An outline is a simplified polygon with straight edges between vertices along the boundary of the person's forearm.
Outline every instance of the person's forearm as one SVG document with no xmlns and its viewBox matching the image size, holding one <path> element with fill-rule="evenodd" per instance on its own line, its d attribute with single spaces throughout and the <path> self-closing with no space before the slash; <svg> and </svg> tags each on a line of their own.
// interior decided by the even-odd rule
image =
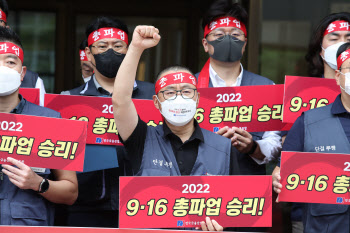
<svg viewBox="0 0 350 233">
<path fill-rule="evenodd" d="M 134 31 L 133 38 L 126 55 L 119 69 L 115 80 L 113 94 L 112 98 L 114 119 L 120 137 L 125 141 L 127 140 L 136 128 L 138 121 L 138 117 L 136 109 L 132 100 L 132 96 L 136 73 L 139 61 L 142 54 L 145 49 L 153 47 L 157 45 L 160 39 L 159 30 L 151 26 L 137 26 Z"/>
<path fill-rule="evenodd" d="M 78 195 L 78 190 L 77 185 L 70 181 L 66 180 L 55 181 L 49 180 L 49 188 L 46 193 L 41 194 L 44 198 L 51 202 L 59 204 L 73 205 L 76 200 Z"/>
<path fill-rule="evenodd" d="M 117 106 L 122 105 L 131 101 L 132 94 L 136 75 L 137 68 L 140 58 L 142 54 L 143 50 L 138 48 L 133 47 L 132 42 L 129 47 L 128 51 L 119 69 L 115 80 L 113 94 L 112 98 L 113 104 Z"/>
</svg>

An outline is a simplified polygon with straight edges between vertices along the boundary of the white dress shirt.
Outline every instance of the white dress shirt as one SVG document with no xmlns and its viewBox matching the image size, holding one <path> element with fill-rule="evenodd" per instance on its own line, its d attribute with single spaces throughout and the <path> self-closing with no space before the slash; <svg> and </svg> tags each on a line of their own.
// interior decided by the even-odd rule
<svg viewBox="0 0 350 233">
<path fill-rule="evenodd" d="M 227 87 L 225 81 L 219 77 L 219 76 L 212 67 L 210 63 L 209 70 L 210 79 L 213 85 L 213 87 Z M 233 87 L 242 85 L 241 84 L 243 73 L 243 67 L 241 63 L 240 65 L 241 71 L 237 78 L 236 83 L 231 86 Z"/>
<path fill-rule="evenodd" d="M 35 88 L 39 88 L 40 92 L 39 90 L 39 104 L 40 106 L 44 106 L 44 97 L 46 93 L 43 81 L 40 77 L 38 77 L 35 87 Z"/>
<path fill-rule="evenodd" d="M 281 140 L 281 136 L 279 131 L 266 131 L 263 135 L 261 140 L 259 140 L 255 141 L 259 144 L 260 149 L 262 153 L 265 157 L 263 160 L 257 159 L 251 156 L 252 159 L 259 165 L 268 163 L 278 157 L 280 150 L 281 152 L 282 145 Z M 210 64 L 209 69 L 209 71 L 210 79 L 213 85 L 213 87 L 227 87 L 225 81 L 218 76 L 218 75 L 212 67 Z M 243 67 L 241 63 L 240 65 L 241 71 L 238 77 L 237 78 L 236 83 L 232 86 L 240 86 L 242 81 L 243 73 Z"/>
</svg>

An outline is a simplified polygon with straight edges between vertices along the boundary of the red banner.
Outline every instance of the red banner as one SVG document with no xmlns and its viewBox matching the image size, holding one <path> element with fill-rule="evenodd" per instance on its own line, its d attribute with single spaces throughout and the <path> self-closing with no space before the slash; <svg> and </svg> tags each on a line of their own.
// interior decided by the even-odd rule
<svg viewBox="0 0 350 233">
<path fill-rule="evenodd" d="M 269 85 L 267 86 L 252 86 L 236 87 L 214 88 L 202 88 L 198 90 L 200 94 L 199 106 L 195 117 L 202 128 L 216 132 L 222 127 L 227 126 L 231 127 L 235 126 L 250 132 L 255 132 L 281 130 L 289 130 L 292 125 L 282 123 L 283 95 L 284 85 Z M 122 145 L 119 140 L 114 118 L 113 113 L 113 106 L 110 98 L 104 97 L 76 96 L 65 95 L 45 94 L 45 107 L 55 110 L 61 113 L 63 118 L 86 121 L 88 121 L 88 129 L 87 144 L 108 145 Z M 134 99 L 133 101 L 140 118 L 150 126 L 156 126 L 163 123 L 163 119 L 159 111 L 155 108 L 152 100 L 140 100 Z"/>
<path fill-rule="evenodd" d="M 282 152 L 281 163 L 281 182 L 283 186 L 281 193 L 279 195 L 279 201 L 294 202 L 316 203 L 335 204 L 350 204 L 350 195 L 349 191 L 350 183 L 350 159 L 348 154 L 328 154 L 335 150 L 335 146 L 328 146 L 323 149 L 328 153 L 316 153 L 294 152 Z"/>
<path fill-rule="evenodd" d="M 12 157 L 23 162 L 27 165 L 33 167 L 68 170 L 79 171 L 83 171 L 87 126 L 86 122 L 74 121 L 62 119 L 14 114 L 0 113 L 0 164 L 7 164 L 7 157 Z"/>
<path fill-rule="evenodd" d="M 91 228 L 75 227 L 71 228 L 65 227 L 50 227 L 40 226 L 42 227 L 34 226 L 0 226 L 0 232 L 5 233 L 57 233 L 121 233 L 119 229 L 107 228 Z"/>
<path fill-rule="evenodd" d="M 20 88 L 19 90 L 19 94 L 20 94 L 28 101 L 37 105 L 41 104 L 40 103 L 40 89 L 38 88 Z"/>
<path fill-rule="evenodd" d="M 340 94 L 340 87 L 336 83 L 335 79 L 317 78 L 304 77 L 292 76 L 286 76 L 285 79 L 284 107 L 283 114 L 283 122 L 288 123 L 292 123 L 305 111 L 315 108 L 321 107 L 329 104 L 333 102 L 338 94 Z"/>
<path fill-rule="evenodd" d="M 272 223 L 272 212 L 271 189 L 272 181 L 271 176 L 181 176 L 175 176 L 171 177 L 120 177 L 120 202 L 119 223 L 121 228 L 175 228 L 200 227 L 200 222 L 205 220 L 206 215 L 215 220 L 224 227 L 270 227 Z"/>
<path fill-rule="evenodd" d="M 199 106 L 197 111 L 196 118 L 200 124 L 201 127 L 214 132 L 218 131 L 222 127 L 227 126 L 231 127 L 235 126 L 250 132 L 272 131 L 289 130 L 291 126 L 282 123 L 283 96 L 284 92 L 284 85 L 267 85 L 263 86 L 247 86 L 235 87 L 213 88 L 205 88 L 199 89 L 200 95 Z"/>
<path fill-rule="evenodd" d="M 164 230 L 154 229 L 156 230 L 148 229 L 128 229 L 106 228 L 95 228 L 73 227 L 70 228 L 66 227 L 46 227 L 26 226 L 0 226 L 0 232 L 5 233 L 49 233 L 47 232 L 54 233 L 177 233 L 180 231 L 169 230 Z M 183 233 L 193 233 L 193 231 L 181 231 Z"/>
<path fill-rule="evenodd" d="M 109 145 L 122 145 L 118 137 L 118 131 L 117 131 L 113 114 L 113 106 L 110 98 L 104 97 L 74 96 L 65 95 L 45 94 L 45 107 L 55 110 L 61 113 L 62 117 L 64 118 L 76 120 L 87 121 L 88 125 L 87 137 L 86 144 Z M 156 126 L 163 123 L 161 115 L 157 109 L 155 108 L 152 100 L 133 100 L 138 113 L 143 121 L 144 121 L 151 126 Z"/>
</svg>

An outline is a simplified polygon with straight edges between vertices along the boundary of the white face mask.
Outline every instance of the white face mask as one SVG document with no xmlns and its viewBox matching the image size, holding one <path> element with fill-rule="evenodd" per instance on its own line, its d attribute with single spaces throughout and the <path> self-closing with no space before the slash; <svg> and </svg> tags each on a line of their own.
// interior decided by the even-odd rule
<svg viewBox="0 0 350 233">
<path fill-rule="evenodd" d="M 82 76 L 83 79 L 85 83 L 89 81 L 90 81 L 91 77 L 91 76 L 84 78 L 84 76 Z"/>
<path fill-rule="evenodd" d="M 181 96 L 177 96 L 176 99 L 169 99 L 162 102 L 159 101 L 158 96 L 157 98 L 159 102 L 161 105 L 162 110 L 160 111 L 161 113 L 167 121 L 173 125 L 177 126 L 181 126 L 185 125 L 192 120 L 196 112 L 197 106 L 196 107 L 197 103 L 192 99 L 185 99 Z"/>
<path fill-rule="evenodd" d="M 5 66 L 0 66 L 0 96 L 7 96 L 13 93 L 20 87 L 21 83 L 21 75 L 23 71 L 23 67 L 21 74 L 16 71 L 16 70 L 9 68 Z"/>
<path fill-rule="evenodd" d="M 337 70 L 337 59 L 336 55 L 338 50 L 340 46 L 344 44 L 346 42 L 339 42 L 330 46 L 325 49 L 321 46 L 324 51 L 324 57 L 322 57 L 326 62 L 333 70 Z"/>
<path fill-rule="evenodd" d="M 350 94 L 350 72 L 344 74 L 341 72 L 339 72 L 345 76 L 345 90 L 340 84 L 340 88 L 345 91 L 349 96 Z"/>
</svg>

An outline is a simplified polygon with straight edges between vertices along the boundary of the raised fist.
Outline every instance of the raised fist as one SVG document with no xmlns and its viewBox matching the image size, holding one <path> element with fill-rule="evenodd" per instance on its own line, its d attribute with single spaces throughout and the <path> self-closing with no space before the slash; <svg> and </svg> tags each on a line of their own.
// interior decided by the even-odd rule
<svg viewBox="0 0 350 233">
<path fill-rule="evenodd" d="M 152 26 L 137 26 L 134 31 L 132 40 L 131 45 L 133 46 L 141 49 L 145 49 L 150 48 L 155 46 L 159 43 L 160 39 L 159 30 L 156 28 Z"/>
</svg>

